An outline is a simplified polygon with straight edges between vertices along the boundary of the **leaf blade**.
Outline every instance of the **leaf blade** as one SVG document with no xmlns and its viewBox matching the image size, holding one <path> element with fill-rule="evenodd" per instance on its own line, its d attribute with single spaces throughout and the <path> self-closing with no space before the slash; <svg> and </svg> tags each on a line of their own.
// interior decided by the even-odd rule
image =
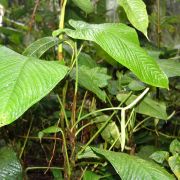
<svg viewBox="0 0 180 180">
<path fill-rule="evenodd" d="M 97 25 L 95 24 L 89 24 L 81 21 L 77 21 L 71 20 L 70 25 L 76 29 L 74 30 L 68 29 L 64 29 L 64 32 L 69 36 L 73 38 L 78 39 L 89 40 L 95 42 L 99 45 L 112 57 L 117 61 L 129 69 L 142 81 L 148 84 L 159 87 L 168 88 L 168 81 L 167 77 L 157 64 L 155 60 L 146 53 L 144 49 L 139 46 L 139 42 L 135 30 L 123 24 L 113 24 L 109 23 Z"/>
<path fill-rule="evenodd" d="M 94 10 L 94 8 L 92 2 L 89 0 L 73 0 L 74 4 L 75 4 L 81 9 L 88 14 L 93 12 Z"/>
<path fill-rule="evenodd" d="M 120 5 L 122 6 L 126 13 L 129 20 L 134 27 L 140 31 L 147 37 L 147 31 L 149 20 L 148 22 L 148 17 L 146 9 L 146 6 L 142 0 L 118 0 Z"/>
<path fill-rule="evenodd" d="M 22 168 L 20 163 L 16 156 L 15 152 L 10 148 L 8 147 L 4 147 L 0 148 L 0 179 L 6 179 L 10 180 L 17 179 L 21 179 L 22 177 Z"/>
<path fill-rule="evenodd" d="M 23 55 L 28 56 L 30 56 L 40 58 L 47 50 L 56 45 L 61 41 L 58 38 L 54 37 L 45 37 L 40 39 L 39 39 L 31 44 L 24 50 Z"/>
<path fill-rule="evenodd" d="M 173 60 L 169 59 L 164 59 L 162 60 L 158 60 L 157 62 L 161 68 L 165 73 L 167 76 L 168 77 L 173 77 L 180 76 L 180 62 L 178 61 Z"/>
<path fill-rule="evenodd" d="M 108 83 L 108 81 L 111 77 L 107 75 L 107 70 L 106 68 L 102 68 L 97 66 L 93 68 L 87 67 L 89 66 L 81 65 L 78 68 L 78 83 L 82 86 L 91 91 L 99 97 L 97 98 L 99 98 L 104 101 L 106 100 L 106 95 L 105 91 L 101 89 L 101 88 L 105 87 Z M 70 75 L 72 79 L 76 80 L 76 73 L 74 68 Z"/>
<path fill-rule="evenodd" d="M 61 79 L 66 75 L 68 68 L 59 64 L 58 62 L 38 60 L 32 57 L 26 57 L 19 54 L 5 47 L 0 47 L 0 85 L 1 83 L 0 90 L 0 127 L 8 124 L 12 122 L 22 115 L 27 109 L 38 101 L 50 92 Z"/>
<path fill-rule="evenodd" d="M 131 156 L 127 154 L 123 153 L 108 151 L 96 148 L 92 148 L 93 151 L 98 154 L 101 155 L 109 161 L 115 169 L 119 176 L 123 179 L 128 180 L 136 179 L 147 180 L 145 179 L 152 180 L 160 180 L 158 179 L 174 180 L 173 176 L 170 175 L 167 171 L 156 164 L 151 162 L 147 161 L 135 156 Z"/>
</svg>

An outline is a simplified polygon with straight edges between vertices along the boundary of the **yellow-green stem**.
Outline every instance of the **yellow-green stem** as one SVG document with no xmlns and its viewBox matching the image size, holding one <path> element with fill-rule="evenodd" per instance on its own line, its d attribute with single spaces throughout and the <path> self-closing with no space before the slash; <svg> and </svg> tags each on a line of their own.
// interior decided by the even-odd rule
<svg viewBox="0 0 180 180">
<path fill-rule="evenodd" d="M 60 18 L 59 23 L 59 29 L 64 29 L 64 25 L 65 11 L 66 6 L 67 2 L 67 0 L 62 0 L 61 5 L 60 17 L 59 20 Z M 60 61 L 63 60 L 63 48 L 62 44 L 63 43 L 59 44 L 58 49 L 58 58 Z M 62 34 L 58 37 L 61 39 L 63 39 L 63 35 Z"/>
</svg>

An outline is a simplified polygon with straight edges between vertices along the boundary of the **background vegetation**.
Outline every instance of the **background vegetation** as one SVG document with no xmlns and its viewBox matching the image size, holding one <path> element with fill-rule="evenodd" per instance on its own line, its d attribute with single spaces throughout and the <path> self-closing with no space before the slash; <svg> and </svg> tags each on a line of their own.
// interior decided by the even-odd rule
<svg viewBox="0 0 180 180">
<path fill-rule="evenodd" d="M 0 28 L 0 57 L 0 109 L 0 179 L 86 179 L 151 179 L 180 179 L 180 127 L 179 110 L 180 100 L 179 94 L 180 86 L 179 77 L 180 73 L 179 56 L 180 38 L 179 31 L 180 26 L 179 22 L 180 2 L 176 0 L 159 0 L 153 1 L 145 0 L 149 21 L 147 35 L 147 29 L 145 21 L 142 27 L 131 21 L 132 11 L 128 12 L 122 1 L 108 1 L 102 0 L 84 1 L 70 0 L 66 1 L 50 0 L 16 0 L 12 1 L 0 0 L 4 8 L 3 24 Z M 17 116 L 11 108 L 13 104 L 8 104 L 4 112 L 4 103 L 7 99 L 5 83 L 10 82 L 23 61 L 28 61 L 29 65 L 24 76 L 26 86 L 21 89 L 21 94 L 12 100 L 17 103 L 14 108 L 20 111 Z M 118 61 L 119 57 L 117 52 L 122 53 L 116 44 L 120 40 L 124 41 L 123 49 L 128 51 L 122 51 L 125 55 L 129 53 L 132 61 Z M 42 80 L 42 87 L 34 93 L 37 95 L 36 102 L 28 104 L 29 99 L 26 95 L 40 84 L 38 78 Z M 147 56 L 154 59 L 158 68 L 154 70 L 145 65 L 142 56 Z M 142 58 L 138 66 L 131 65 L 135 50 L 139 53 L 135 62 Z M 135 49 L 130 50 L 131 44 L 137 41 L 136 32 L 131 27 L 135 27 L 141 45 L 134 45 Z M 115 23 L 119 22 L 129 26 L 123 26 L 120 35 Z M 140 15 L 144 6 L 134 4 Z M 13 60 L 20 63 L 14 69 L 11 65 Z M 41 62 L 33 58 L 45 59 L 42 69 Z M 4 69 L 7 65 L 11 69 L 5 74 Z M 3 113 L 9 111 L 9 115 L 6 120 Z M 167 88 L 166 75 L 169 81 L 169 87 Z M 137 66 L 145 68 L 139 71 Z M 28 107 L 23 108 L 25 101 Z M 159 65 L 164 73 L 159 70 Z M 31 83 L 30 77 L 34 78 Z M 155 74 L 157 69 L 159 75 Z M 153 75 L 148 79 L 149 74 Z M 146 50 L 148 55 L 144 55 Z M 51 83 L 46 84 L 46 80 Z M 98 27 L 101 31 L 97 31 Z"/>
</svg>

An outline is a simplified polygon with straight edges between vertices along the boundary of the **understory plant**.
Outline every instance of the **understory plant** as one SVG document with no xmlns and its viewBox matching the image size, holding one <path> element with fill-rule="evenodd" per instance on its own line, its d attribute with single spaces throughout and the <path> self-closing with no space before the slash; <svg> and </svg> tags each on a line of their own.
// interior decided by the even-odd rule
<svg viewBox="0 0 180 180">
<path fill-rule="evenodd" d="M 25 136 L 20 136 L 26 140 L 16 145 L 19 159 L 10 147 L 4 145 L 0 150 L 0 179 L 18 179 L 27 178 L 30 171 L 41 169 L 52 173 L 54 179 L 122 179 L 127 180 L 140 179 L 157 180 L 161 179 L 166 180 L 180 178 L 179 131 L 175 130 L 172 136 L 160 131 L 176 113 L 177 102 L 167 110 L 163 94 L 167 93 L 173 85 L 168 79 L 179 76 L 179 64 L 176 59 L 159 59 L 159 54 L 164 55 L 161 50 L 155 51 L 142 47 L 138 37 L 139 33 L 148 43 L 148 34 L 147 30 L 149 22 L 145 3 L 141 0 L 116 0 L 126 18 L 127 23 L 111 22 L 95 23 L 91 21 L 84 21 L 83 18 L 65 19 L 67 10 L 77 8 L 81 12 L 90 17 L 93 13 L 96 18 L 100 1 L 80 0 L 62 0 L 60 9 L 59 28 L 52 31 L 52 35 L 40 38 L 32 43 L 20 54 L 3 45 L 0 46 L 0 126 L 3 131 L 14 123 L 18 118 L 19 125 L 26 117 L 30 123 Z M 38 140 L 45 155 L 47 162 L 46 166 L 22 167 L 23 158 L 31 138 L 31 131 L 35 135 L 34 139 Z M 146 142 L 158 141 L 158 137 L 162 135 L 164 137 L 175 139 L 170 146 L 171 157 L 166 150 L 159 150 L 158 146 L 149 147 L 144 157 L 142 144 Z M 43 142 L 46 140 L 51 141 L 51 145 L 46 149 L 50 149 L 48 156 Z M 61 165 L 54 164 L 57 155 Z M 34 14 L 38 5 L 38 0 L 34 9 Z M 38 125 L 38 120 L 42 120 L 42 125 Z M 173 91 L 178 90 L 178 85 Z M 32 29 L 32 24 L 28 27 Z M 170 69 L 171 65 L 174 69 Z"/>
</svg>

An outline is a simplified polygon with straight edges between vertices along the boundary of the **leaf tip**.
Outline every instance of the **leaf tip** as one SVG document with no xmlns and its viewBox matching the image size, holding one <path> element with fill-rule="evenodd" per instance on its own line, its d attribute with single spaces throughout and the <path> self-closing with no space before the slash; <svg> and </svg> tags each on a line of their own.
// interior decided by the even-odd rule
<svg viewBox="0 0 180 180">
<path fill-rule="evenodd" d="M 148 41 L 150 42 L 150 40 L 148 36 L 147 32 L 147 30 L 144 34 Z"/>
</svg>

